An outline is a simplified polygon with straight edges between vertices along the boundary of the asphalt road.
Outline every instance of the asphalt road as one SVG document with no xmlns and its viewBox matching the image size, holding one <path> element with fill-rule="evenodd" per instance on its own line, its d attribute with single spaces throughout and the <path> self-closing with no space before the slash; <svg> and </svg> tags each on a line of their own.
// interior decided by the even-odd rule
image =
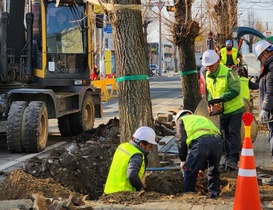
<svg viewBox="0 0 273 210">
<path fill-rule="evenodd" d="M 170 107 L 178 107 L 182 102 L 182 96 L 181 83 L 179 75 L 177 74 L 168 73 L 161 77 L 157 76 L 150 77 L 150 86 L 152 102 L 154 117 L 160 112 L 166 112 L 166 108 Z M 46 149 L 40 153 L 28 154 L 24 153 L 16 154 L 18 153 L 13 154 L 9 153 L 6 144 L 5 136 L 0 136 L 0 172 L 7 172 L 21 166 L 23 162 L 35 156 L 41 157 L 46 156 L 48 151 L 52 148 L 67 144 L 67 143 L 60 135 L 57 124 L 57 120 L 49 120 L 49 132 L 48 143 Z M 110 119 L 115 117 L 119 118 L 118 113 L 118 102 L 116 98 L 112 98 L 107 102 L 103 102 L 103 106 L 104 118 L 95 118 L 95 128 L 99 125 L 103 123 L 107 123 Z"/>
</svg>

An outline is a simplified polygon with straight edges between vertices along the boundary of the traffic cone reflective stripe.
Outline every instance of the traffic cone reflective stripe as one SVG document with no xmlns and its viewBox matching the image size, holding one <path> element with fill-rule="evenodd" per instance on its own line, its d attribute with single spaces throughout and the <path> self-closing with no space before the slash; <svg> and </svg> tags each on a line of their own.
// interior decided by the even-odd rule
<svg viewBox="0 0 273 210">
<path fill-rule="evenodd" d="M 243 169 L 254 169 L 256 170 L 254 155 L 253 149 L 248 149 L 242 148 L 240 161 L 240 165 L 244 166 L 243 167 Z M 238 169 L 242 169 L 241 167 Z M 251 143 L 251 140 L 250 141 Z M 243 157 L 245 158 L 242 158 Z"/>
<path fill-rule="evenodd" d="M 243 120 L 245 124 L 245 137 L 243 143 L 240 159 L 238 174 L 236 185 L 235 197 L 234 202 L 233 210 L 261 210 L 260 196 L 259 193 L 256 169 L 252 141 L 250 137 L 250 125 L 253 119 L 252 114 L 246 112 L 243 116 Z"/>
<path fill-rule="evenodd" d="M 252 170 L 243 169 L 239 169 L 238 174 L 239 176 L 248 177 L 256 177 L 257 175 L 256 170 L 252 169 Z"/>
<path fill-rule="evenodd" d="M 241 155 L 248 156 L 254 156 L 254 154 L 253 149 L 248 149 L 242 148 Z"/>
</svg>

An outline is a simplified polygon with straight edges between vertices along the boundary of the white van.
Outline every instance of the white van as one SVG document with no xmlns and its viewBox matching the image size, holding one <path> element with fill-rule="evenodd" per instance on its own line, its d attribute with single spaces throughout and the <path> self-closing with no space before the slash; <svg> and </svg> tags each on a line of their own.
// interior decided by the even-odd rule
<svg viewBox="0 0 273 210">
<path fill-rule="evenodd" d="M 261 64 L 259 60 L 257 60 L 256 55 L 255 57 L 254 53 L 247 53 L 243 54 L 243 65 L 247 65 L 248 73 L 249 77 L 255 77 L 255 78 L 259 77 L 261 66 Z"/>
</svg>

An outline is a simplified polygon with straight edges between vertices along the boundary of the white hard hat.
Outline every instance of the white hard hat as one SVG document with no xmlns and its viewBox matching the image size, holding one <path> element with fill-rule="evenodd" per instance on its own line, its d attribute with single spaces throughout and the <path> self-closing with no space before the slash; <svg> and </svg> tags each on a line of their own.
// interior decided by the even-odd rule
<svg viewBox="0 0 273 210">
<path fill-rule="evenodd" d="M 258 59 L 258 58 L 262 52 L 263 52 L 272 45 L 271 43 L 265 40 L 261 40 L 261 41 L 256 42 L 254 46 L 254 53 L 257 59 Z"/>
<path fill-rule="evenodd" d="M 215 50 L 209 50 L 205 51 L 202 57 L 202 65 L 205 66 L 210 66 L 216 63 L 219 59 L 219 57 Z"/>
<path fill-rule="evenodd" d="M 155 140 L 156 136 L 155 131 L 151 128 L 146 126 L 142 126 L 137 129 L 133 135 L 133 137 L 141 141 L 146 141 L 151 144 L 157 145 L 157 142 Z"/>
<path fill-rule="evenodd" d="M 183 109 L 185 110 L 181 110 L 176 114 L 175 118 L 175 122 L 183 115 L 187 113 L 192 114 L 193 114 L 192 111 L 188 110 L 187 110 Z"/>
</svg>

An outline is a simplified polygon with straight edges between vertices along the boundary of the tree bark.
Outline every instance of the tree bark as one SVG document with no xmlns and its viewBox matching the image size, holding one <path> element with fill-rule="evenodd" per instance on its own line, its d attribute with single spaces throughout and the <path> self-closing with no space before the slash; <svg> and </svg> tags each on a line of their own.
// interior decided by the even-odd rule
<svg viewBox="0 0 273 210">
<path fill-rule="evenodd" d="M 142 24 L 141 10 L 129 9 L 118 9 L 113 12 L 107 12 L 113 29 L 113 34 L 115 49 L 116 67 L 117 79 L 123 79 L 125 80 L 118 83 L 118 99 L 119 107 L 120 129 L 120 136 L 121 142 L 126 142 L 132 139 L 132 136 L 136 129 L 141 126 L 148 126 L 154 129 L 150 91 L 148 76 L 148 64 L 146 58 L 146 56 Z M 159 160 L 157 147 L 155 146 L 149 158 L 149 166 L 159 166 Z M 114 1 L 114 4 L 140 4 L 140 1 L 123 1 Z M 148 79 L 140 79 L 139 75 L 146 75 Z M 127 76 L 135 77 L 133 79 Z"/>
<path fill-rule="evenodd" d="M 195 39 L 199 32 L 199 27 L 198 23 L 192 20 L 191 15 L 192 0 L 178 0 L 175 6 L 175 24 L 173 30 L 174 30 L 173 37 L 178 50 L 179 60 L 179 67 L 181 76 L 182 84 L 182 92 L 184 109 L 188 109 L 194 112 L 197 106 L 201 99 L 199 83 L 197 71 L 195 72 L 193 71 L 197 69 L 195 58 Z"/>
</svg>

